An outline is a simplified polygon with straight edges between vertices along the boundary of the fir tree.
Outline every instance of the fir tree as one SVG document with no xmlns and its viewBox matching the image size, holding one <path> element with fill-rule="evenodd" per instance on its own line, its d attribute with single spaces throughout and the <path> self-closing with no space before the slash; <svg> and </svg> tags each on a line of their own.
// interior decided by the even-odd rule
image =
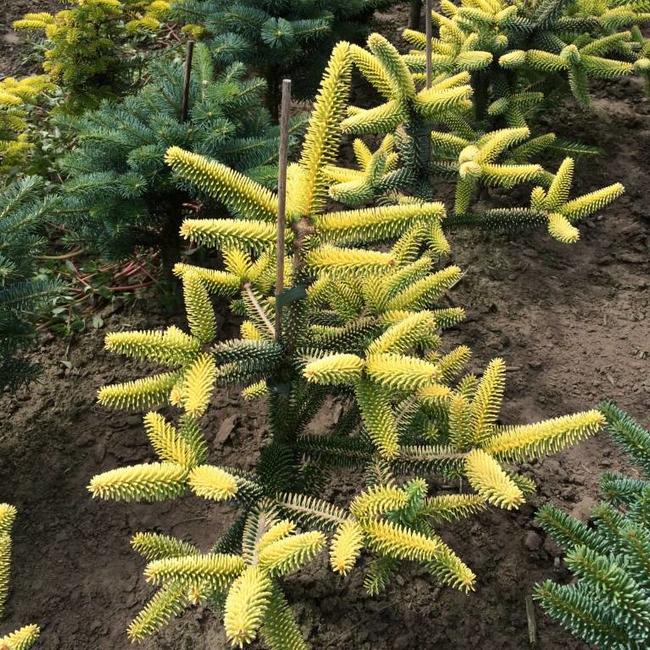
<svg viewBox="0 0 650 650">
<path fill-rule="evenodd" d="M 503 129 L 485 130 L 476 116 L 476 106 L 480 101 L 472 71 L 483 67 L 492 58 L 488 52 L 461 49 L 437 69 L 431 85 L 423 88 L 420 60 L 412 55 L 403 55 L 380 34 L 372 34 L 368 40 L 368 50 L 352 45 L 351 56 L 355 65 L 381 97 L 381 103 L 371 108 L 349 107 L 341 126 L 343 133 L 353 136 L 376 134 L 385 137 L 374 154 L 360 138 L 354 144 L 359 170 L 331 166 L 326 170 L 333 184 L 329 195 L 338 201 L 351 205 L 374 198 L 398 204 L 413 203 L 413 196 L 428 201 L 434 194 L 434 177 L 438 176 L 455 183 L 456 200 L 449 224 L 474 224 L 496 229 L 510 229 L 543 223 L 553 237 L 567 244 L 579 240 L 578 222 L 616 199 L 624 190 L 620 182 L 569 200 L 575 159 L 566 157 L 555 174 L 533 161 L 540 153 L 550 148 L 580 153 L 589 152 L 589 148 L 572 143 L 559 143 L 552 133 L 533 137 L 523 118 L 522 109 L 543 99 L 542 93 L 518 93 L 510 107 L 497 108 L 491 103 L 489 112 L 514 116 Z M 484 201 L 475 207 L 487 188 L 511 189 L 522 184 L 533 185 L 529 207 L 492 208 Z M 446 21 L 444 35 L 453 29 Z M 462 55 L 462 66 L 456 59 Z"/>
<path fill-rule="evenodd" d="M 589 105 L 589 79 L 611 79 L 636 72 L 645 76 L 650 67 L 646 43 L 638 27 L 650 19 L 646 4 L 634 0 L 608 0 L 598 3 L 586 1 L 545 0 L 535 3 L 514 3 L 508 0 L 480 1 L 462 0 L 459 7 L 448 0 L 441 0 L 441 12 L 432 12 L 435 29 L 432 62 L 433 72 L 452 74 L 466 71 L 471 74 L 475 97 L 474 111 L 476 119 L 480 121 L 498 118 L 507 126 L 522 126 L 526 114 L 536 103 L 531 86 L 548 93 L 564 83 L 581 105 Z M 406 58 L 410 68 L 423 79 L 425 68 L 425 34 L 408 28 L 403 35 L 414 48 Z"/>
<path fill-rule="evenodd" d="M 600 408 L 607 421 L 607 429 L 615 441 L 630 455 L 641 471 L 643 478 L 634 478 L 621 474 L 606 473 L 600 483 L 605 499 L 593 510 L 591 524 L 586 524 L 551 506 L 545 506 L 538 514 L 538 522 L 566 552 L 565 562 L 576 578 L 571 584 L 561 585 L 549 580 L 537 586 L 535 594 L 547 613 L 560 622 L 562 626 L 588 643 L 613 650 L 648 647 L 650 643 L 650 519 L 650 433 L 612 403 L 603 403 Z"/>
<path fill-rule="evenodd" d="M 0 618 L 4 617 L 4 609 L 9 591 L 9 583 L 11 568 L 11 549 L 12 545 L 11 532 L 17 512 L 15 507 L 4 503 L 0 503 Z M 0 637 L 0 648 L 8 650 L 28 650 L 35 644 L 41 631 L 37 625 L 28 625 L 6 635 Z"/>
<path fill-rule="evenodd" d="M 174 177 L 164 163 L 164 153 L 169 146 L 176 145 L 213 157 L 266 183 L 276 176 L 277 130 L 263 106 L 264 82 L 258 78 L 248 78 L 243 64 L 234 64 L 216 74 L 207 46 L 199 44 L 195 48 L 187 121 L 181 119 L 183 72 L 179 60 L 155 62 L 149 72 L 150 80 L 142 89 L 118 102 L 105 102 L 98 111 L 87 113 L 69 124 L 69 132 L 77 142 L 77 148 L 60 163 L 66 178 L 62 188 L 65 217 L 74 238 L 108 258 L 125 258 L 138 246 L 162 250 L 165 269 L 169 271 L 178 258 L 180 242 L 178 230 L 188 204 L 200 195 L 185 182 Z M 302 120 L 297 117 L 293 127 L 298 130 Z"/>
<path fill-rule="evenodd" d="M 128 629 L 134 641 L 154 632 L 191 603 L 207 600 L 223 611 L 227 638 L 239 647 L 260 635 L 268 648 L 286 650 L 306 647 L 277 579 L 299 568 L 327 545 L 332 569 L 343 576 L 354 569 L 362 553 L 369 554 L 365 586 L 372 595 L 384 589 L 403 562 L 419 562 L 438 583 L 469 592 L 475 586 L 475 574 L 437 533 L 437 524 L 467 517 L 491 505 L 508 509 L 518 507 L 535 485 L 516 471 L 516 464 L 558 450 L 597 433 L 605 417 L 595 409 L 531 424 L 504 425 L 498 421 L 507 373 L 503 359 L 492 359 L 480 377 L 463 372 L 472 352 L 465 345 L 443 353 L 440 332 L 464 319 L 463 309 L 440 307 L 439 300 L 463 275 L 458 267 L 438 264 L 448 247 L 442 229 L 446 211 L 440 202 L 424 202 L 328 212 L 328 170 L 338 153 L 352 65 L 351 46 L 343 41 L 334 49 L 316 99 L 299 162 L 289 166 L 287 201 L 288 232 L 282 267 L 284 289 L 275 292 L 278 195 L 217 161 L 175 146 L 168 149 L 165 159 L 177 175 L 225 204 L 231 218 L 185 219 L 180 232 L 187 240 L 222 251 L 224 270 L 179 263 L 174 271 L 182 279 L 189 331 L 173 326 L 161 331 L 118 332 L 107 335 L 106 349 L 159 366 L 154 375 L 100 389 L 99 402 L 112 408 L 149 409 L 167 403 L 178 413 L 177 423 L 151 409 L 143 420 L 157 461 L 111 470 L 93 478 L 88 489 L 99 499 L 157 501 L 189 494 L 237 504 L 243 514 L 207 554 L 185 542 L 155 533 L 136 534 L 132 545 L 149 561 L 144 576 L 159 589 Z M 242 385 L 245 399 L 267 399 L 271 436 L 253 472 L 212 462 L 200 426 L 216 387 Z M 320 497 L 324 483 L 343 464 L 365 476 L 365 485 L 348 504 L 334 504 Z M 218 341 L 213 295 L 230 297 L 233 310 L 243 317 L 239 339 Z M 331 430 L 312 434 L 307 427 L 328 397 L 338 400 L 346 411 Z M 436 494 L 431 477 L 466 478 L 472 492 Z"/>
<path fill-rule="evenodd" d="M 311 98 L 329 52 L 336 40 L 363 37 L 367 23 L 374 10 L 394 4 L 394 0 L 316 0 L 309 2 L 302 0 L 271 1 L 267 0 L 176 0 L 171 13 L 180 22 L 198 26 L 192 33 L 207 37 L 219 60 L 224 63 L 240 60 L 250 64 L 256 72 L 266 78 L 269 89 L 269 109 L 275 112 L 278 105 L 280 80 L 290 74 L 301 98 Z"/>
<path fill-rule="evenodd" d="M 57 289 L 57 284 L 36 278 L 35 257 L 42 245 L 41 236 L 43 220 L 53 207 L 52 200 L 42 200 L 43 181 L 36 177 L 28 177 L 9 184 L 0 195 L 0 378 L 0 384 L 14 386 L 29 380 L 35 375 L 37 368 L 18 354 L 29 345 L 35 334 L 34 321 L 46 301 L 51 298 Z"/>
<path fill-rule="evenodd" d="M 67 94 L 67 108 L 76 111 L 95 106 L 101 97 L 111 96 L 127 88 L 130 76 L 129 51 L 135 40 L 135 36 L 155 32 L 170 9 L 170 3 L 164 0 L 73 0 L 72 6 L 54 14 L 45 12 L 29 13 L 13 24 L 14 28 L 41 34 L 45 42 L 45 50 L 43 68 L 52 81 L 58 84 Z"/>
</svg>

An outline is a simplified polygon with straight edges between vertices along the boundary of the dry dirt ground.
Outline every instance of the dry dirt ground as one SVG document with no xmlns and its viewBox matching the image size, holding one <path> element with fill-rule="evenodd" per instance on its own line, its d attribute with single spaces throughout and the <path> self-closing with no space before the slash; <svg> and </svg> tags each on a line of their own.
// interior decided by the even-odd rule
<svg viewBox="0 0 650 650">
<path fill-rule="evenodd" d="M 493 356 L 503 356 L 510 368 L 503 422 L 527 422 L 590 407 L 608 396 L 647 426 L 649 399 L 648 361 L 650 351 L 648 182 L 650 178 L 650 104 L 635 81 L 625 81 L 598 93 L 591 112 L 578 112 L 570 101 L 552 119 L 560 134 L 599 144 L 607 153 L 601 160 L 582 161 L 576 189 L 583 192 L 620 179 L 628 192 L 602 215 L 582 228 L 582 240 L 574 246 L 562 246 L 541 232 L 502 238 L 473 231 L 452 233 L 453 260 L 468 272 L 451 294 L 455 303 L 467 307 L 468 321 L 445 337 L 447 347 L 463 342 L 474 348 L 477 370 Z M 77 337 L 66 354 L 67 342 L 44 338 L 34 355 L 45 367 L 40 381 L 14 396 L 0 396 L 0 500 L 17 505 L 12 589 L 3 631 L 34 621 L 43 626 L 41 648 L 66 650 L 127 648 L 125 627 L 151 592 L 141 576 L 143 563 L 129 548 L 129 537 L 138 530 L 159 530 L 189 539 L 207 549 L 233 518 L 234 510 L 191 498 L 157 506 L 92 502 L 85 488 L 94 473 L 152 458 L 138 415 L 106 411 L 95 404 L 96 389 L 104 383 L 140 377 L 143 370 L 102 352 L 104 331 L 161 326 L 170 320 L 152 309 L 153 300 L 147 298 L 128 311 L 105 314 L 106 328 Z M 359 571 L 346 580 L 335 578 L 322 561 L 287 581 L 286 590 L 309 641 L 316 650 L 497 649 L 513 650 L 528 647 L 524 599 L 535 582 L 548 577 L 567 578 L 556 549 L 533 524 L 534 510 L 548 500 L 584 517 L 597 498 L 597 481 L 601 472 L 626 466 L 604 435 L 525 469 L 539 487 L 538 495 L 517 513 L 492 511 L 442 532 L 479 577 L 476 592 L 466 596 L 448 589 L 438 590 L 416 569 L 402 576 L 380 597 L 373 599 L 363 593 Z M 263 409 L 242 405 L 235 393 L 218 393 L 204 422 L 214 461 L 251 468 L 267 433 Z M 201 650 L 227 648 L 219 619 L 210 611 L 199 606 L 141 647 L 148 649 Z M 539 649 L 584 648 L 538 611 Z M 400 12 L 377 18 L 378 28 L 391 33 Z M 337 498 L 349 497 L 350 487 L 346 480 L 332 491 Z M 223 324 L 224 336 L 233 335 L 230 323 Z"/>
</svg>

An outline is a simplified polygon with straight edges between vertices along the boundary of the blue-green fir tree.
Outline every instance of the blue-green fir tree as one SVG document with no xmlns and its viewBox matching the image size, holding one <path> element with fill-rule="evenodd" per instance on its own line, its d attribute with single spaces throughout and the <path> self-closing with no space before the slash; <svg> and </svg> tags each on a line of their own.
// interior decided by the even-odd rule
<svg viewBox="0 0 650 650">
<path fill-rule="evenodd" d="M 220 61 L 227 63 L 238 60 L 247 62 L 267 80 L 269 88 L 268 106 L 275 112 L 278 104 L 278 91 L 282 77 L 290 75 L 294 83 L 294 94 L 302 98 L 312 98 L 322 71 L 334 43 L 340 40 L 359 40 L 367 34 L 369 19 L 375 10 L 395 4 L 394 0 L 177 0 L 172 9 L 172 16 L 189 27 L 196 26 L 195 32 L 207 38 Z"/>
<path fill-rule="evenodd" d="M 53 206 L 54 199 L 42 200 L 43 181 L 37 177 L 31 176 L 10 183 L 0 194 L 0 389 L 7 385 L 15 387 L 33 378 L 37 371 L 37 366 L 25 358 L 24 352 L 35 336 L 34 321 L 45 303 L 57 291 L 57 285 L 51 281 L 37 278 L 36 257 L 42 246 L 42 223 Z"/>
<path fill-rule="evenodd" d="M 81 241 L 107 259 L 127 258 L 138 246 L 162 251 L 164 267 L 169 270 L 179 255 L 179 228 L 191 202 L 201 201 L 201 195 L 175 176 L 164 163 L 164 153 L 169 146 L 177 145 L 214 158 L 265 183 L 274 183 L 279 134 L 263 104 L 266 85 L 262 79 L 248 76 L 242 63 L 234 63 L 217 73 L 207 46 L 199 43 L 195 49 L 186 120 L 181 119 L 183 72 L 181 60 L 156 62 L 150 67 L 150 80 L 142 89 L 118 102 L 106 101 L 99 109 L 67 123 L 78 145 L 60 164 L 67 179 L 63 185 L 63 208 L 72 239 Z M 293 133 L 300 130 L 301 120 L 298 116 L 293 123 Z"/>
</svg>

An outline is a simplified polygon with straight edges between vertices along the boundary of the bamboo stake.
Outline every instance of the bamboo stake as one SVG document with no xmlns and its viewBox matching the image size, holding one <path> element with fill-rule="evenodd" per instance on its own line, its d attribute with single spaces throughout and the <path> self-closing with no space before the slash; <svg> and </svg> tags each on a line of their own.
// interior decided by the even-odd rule
<svg viewBox="0 0 650 650">
<path fill-rule="evenodd" d="M 426 88 L 429 89 L 432 84 L 433 75 L 432 70 L 432 0 L 425 0 L 425 19 L 426 41 Z"/>
<path fill-rule="evenodd" d="M 188 40 L 187 45 L 184 67 L 183 90 L 182 95 L 180 121 L 187 122 L 189 103 L 189 96 L 191 73 L 192 59 L 193 57 L 194 41 Z"/>
<path fill-rule="evenodd" d="M 284 264 L 286 220 L 286 194 L 289 134 L 289 115 L 291 99 L 291 79 L 284 79 L 282 83 L 282 89 L 280 113 L 280 139 L 278 169 L 278 220 L 276 250 L 276 276 L 275 295 L 276 299 L 275 318 L 275 337 L 276 341 L 280 340 L 282 333 L 282 308 L 278 301 L 284 289 Z"/>
</svg>

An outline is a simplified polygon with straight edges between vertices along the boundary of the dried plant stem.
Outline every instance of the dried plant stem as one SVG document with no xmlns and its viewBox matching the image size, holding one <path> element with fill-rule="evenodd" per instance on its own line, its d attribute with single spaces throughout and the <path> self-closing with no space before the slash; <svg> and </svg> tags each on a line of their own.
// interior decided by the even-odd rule
<svg viewBox="0 0 650 650">
<path fill-rule="evenodd" d="M 529 640 L 530 647 L 534 648 L 537 647 L 537 632 L 535 611 L 532 596 L 527 595 L 525 599 L 527 622 L 528 624 Z"/>
</svg>

